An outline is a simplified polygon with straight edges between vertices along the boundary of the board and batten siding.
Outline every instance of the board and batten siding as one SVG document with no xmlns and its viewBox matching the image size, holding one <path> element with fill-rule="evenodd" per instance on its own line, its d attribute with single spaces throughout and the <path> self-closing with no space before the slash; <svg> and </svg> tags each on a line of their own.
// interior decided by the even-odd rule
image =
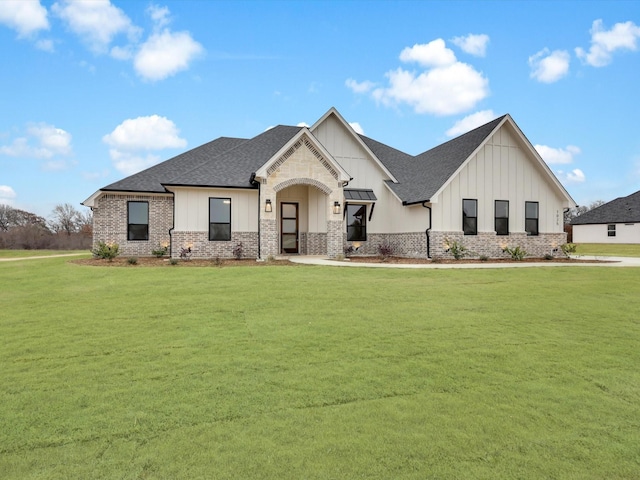
<svg viewBox="0 0 640 480">
<path fill-rule="evenodd" d="M 277 218 L 279 224 L 280 214 L 280 206 L 282 202 L 289 203 L 293 202 L 298 204 L 298 228 L 300 232 L 326 233 L 327 229 L 327 220 L 326 216 L 327 206 L 327 196 L 322 192 L 313 186 L 301 185 L 294 185 L 278 192 L 277 197 Z"/>
<path fill-rule="evenodd" d="M 345 188 L 364 189 L 372 189 L 377 198 L 371 220 L 367 224 L 367 233 L 393 233 L 424 232 L 429 225 L 428 210 L 420 206 L 414 207 L 404 207 L 399 199 L 390 192 L 384 182 L 390 178 L 383 168 L 378 164 L 337 118 L 330 116 L 315 129 L 313 133 L 334 158 L 352 178 Z M 367 214 L 369 215 L 371 207 L 368 203 Z"/>
<path fill-rule="evenodd" d="M 231 198 L 231 226 L 232 232 L 258 232 L 258 190 L 205 188 L 171 187 L 175 194 L 174 200 L 175 210 L 175 221 L 174 230 L 178 231 L 203 232 L 209 232 L 209 197 Z"/>
<path fill-rule="evenodd" d="M 495 232 L 495 200 L 509 200 L 509 229 L 512 233 L 525 231 L 525 201 L 539 202 L 539 233 L 563 232 L 563 200 L 536 159 L 528 158 L 531 154 L 518 138 L 511 128 L 505 123 L 469 161 L 434 200 L 434 229 L 445 231 L 462 231 L 462 199 L 478 199 L 478 232 Z"/>
<path fill-rule="evenodd" d="M 597 243 L 620 244 L 640 244 L 640 223 L 616 223 L 615 226 L 615 236 L 608 236 L 608 224 L 595 224 L 573 225 L 573 243 Z"/>
</svg>

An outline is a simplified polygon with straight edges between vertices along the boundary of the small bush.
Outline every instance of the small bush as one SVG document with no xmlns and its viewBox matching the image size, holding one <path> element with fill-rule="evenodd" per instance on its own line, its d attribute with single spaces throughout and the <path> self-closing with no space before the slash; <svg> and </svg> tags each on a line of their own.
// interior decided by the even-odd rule
<svg viewBox="0 0 640 480">
<path fill-rule="evenodd" d="M 484 262 L 488 261 L 488 256 L 484 255 L 480 255 L 479 258 L 480 261 Z"/>
<path fill-rule="evenodd" d="M 551 254 L 545 254 L 544 257 L 544 259 L 549 261 L 554 259 L 553 255 Z"/>
<path fill-rule="evenodd" d="M 511 256 L 512 260 L 519 261 L 523 260 L 526 256 L 527 252 L 519 246 L 513 247 L 508 247 L 508 246 L 503 248 L 503 251 Z"/>
<path fill-rule="evenodd" d="M 377 247 L 378 254 L 382 257 L 383 261 L 394 255 L 395 251 L 395 249 L 391 244 L 387 243 L 382 243 L 384 244 L 379 244 Z"/>
<path fill-rule="evenodd" d="M 119 245 L 115 243 L 98 242 L 97 246 L 91 251 L 94 257 L 108 260 L 110 262 L 119 255 Z"/>
<path fill-rule="evenodd" d="M 215 266 L 222 266 L 222 262 L 223 263 L 219 256 L 217 256 L 211 260 Z"/>
<path fill-rule="evenodd" d="M 448 239 L 445 239 L 445 243 L 447 250 L 453 255 L 454 259 L 459 260 L 463 258 L 466 255 L 467 251 L 466 247 L 461 243 L 454 240 L 452 241 Z"/>
<path fill-rule="evenodd" d="M 131 265 L 136 265 L 138 263 L 138 259 L 135 257 L 130 257 L 127 259 L 127 263 Z"/>
<path fill-rule="evenodd" d="M 171 258 L 169 261 L 170 265 L 177 265 L 179 262 L 179 260 L 175 258 Z"/>
<path fill-rule="evenodd" d="M 242 259 L 244 255 L 244 251 L 242 242 L 240 242 L 234 247 L 233 251 L 233 255 L 236 260 L 238 260 Z"/>
<path fill-rule="evenodd" d="M 350 245 L 344 248 L 344 256 L 348 258 L 349 257 L 355 252 L 355 249 L 353 248 L 354 247 Z"/>
<path fill-rule="evenodd" d="M 166 246 L 160 246 L 156 249 L 152 250 L 151 254 L 158 258 L 162 258 L 164 256 L 168 253 L 168 245 L 164 245 Z"/>
<path fill-rule="evenodd" d="M 560 246 L 564 254 L 567 255 L 575 253 L 577 250 L 577 245 L 573 243 L 566 243 Z"/>
<path fill-rule="evenodd" d="M 180 259 L 183 260 L 190 260 L 192 252 L 191 247 L 181 248 Z"/>
</svg>

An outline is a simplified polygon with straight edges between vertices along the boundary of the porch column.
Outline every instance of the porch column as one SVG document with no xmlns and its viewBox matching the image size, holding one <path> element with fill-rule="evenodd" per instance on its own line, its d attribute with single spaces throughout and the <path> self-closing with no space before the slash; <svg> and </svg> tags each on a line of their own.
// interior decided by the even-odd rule
<svg viewBox="0 0 640 480">
<path fill-rule="evenodd" d="M 267 184 L 261 184 L 259 204 L 260 212 L 260 259 L 266 259 L 270 256 L 274 257 L 278 255 L 278 247 L 279 243 L 278 239 L 276 213 L 277 207 L 276 194 L 271 185 Z M 272 212 L 266 212 L 265 208 L 267 198 L 271 201 Z"/>
</svg>

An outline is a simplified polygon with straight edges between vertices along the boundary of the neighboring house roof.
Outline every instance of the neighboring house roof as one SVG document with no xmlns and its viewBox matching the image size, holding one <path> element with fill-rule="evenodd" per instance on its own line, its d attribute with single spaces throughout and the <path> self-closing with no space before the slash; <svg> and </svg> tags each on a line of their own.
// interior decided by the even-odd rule
<svg viewBox="0 0 640 480">
<path fill-rule="evenodd" d="M 217 156 L 246 142 L 246 139 L 221 137 L 142 171 L 100 189 L 106 191 L 148 192 L 155 193 L 166 193 L 166 189 L 161 185 L 170 179 L 185 173 Z"/>
<path fill-rule="evenodd" d="M 584 213 L 571 221 L 571 225 L 598 224 L 629 223 L 636 223 L 640 222 L 640 190 L 626 197 L 620 197 Z"/>
</svg>

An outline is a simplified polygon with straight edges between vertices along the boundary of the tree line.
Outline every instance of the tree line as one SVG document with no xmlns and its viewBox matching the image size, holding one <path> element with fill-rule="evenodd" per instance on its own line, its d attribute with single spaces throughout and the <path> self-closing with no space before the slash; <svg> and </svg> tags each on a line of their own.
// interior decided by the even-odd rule
<svg viewBox="0 0 640 480">
<path fill-rule="evenodd" d="M 0 204 L 0 249 L 90 249 L 92 244 L 93 223 L 92 212 L 88 209 L 84 211 L 80 211 L 70 204 L 66 203 L 56 205 L 48 219 L 30 212 L 15 208 L 4 204 Z"/>
</svg>

